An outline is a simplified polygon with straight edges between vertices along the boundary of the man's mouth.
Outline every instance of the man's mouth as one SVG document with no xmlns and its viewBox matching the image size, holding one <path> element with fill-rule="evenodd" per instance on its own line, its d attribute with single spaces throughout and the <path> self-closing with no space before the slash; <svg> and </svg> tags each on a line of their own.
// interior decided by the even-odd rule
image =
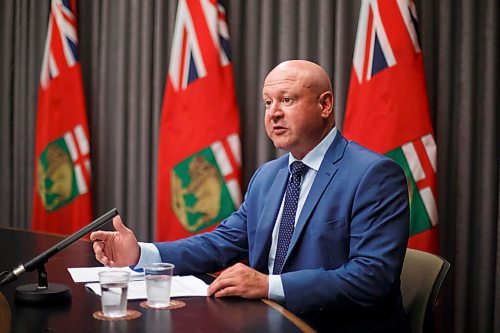
<svg viewBox="0 0 500 333">
<path fill-rule="evenodd" d="M 273 133 L 277 134 L 278 135 L 283 134 L 287 129 L 288 128 L 278 125 L 274 125 L 273 128 Z"/>
</svg>

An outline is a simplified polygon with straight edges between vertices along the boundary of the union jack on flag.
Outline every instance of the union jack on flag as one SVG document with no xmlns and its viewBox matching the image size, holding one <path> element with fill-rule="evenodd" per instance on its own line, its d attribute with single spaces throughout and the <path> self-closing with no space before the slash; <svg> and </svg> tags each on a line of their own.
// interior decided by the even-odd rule
<svg viewBox="0 0 500 333">
<path fill-rule="evenodd" d="M 220 66 L 227 66 L 230 62 L 229 30 L 227 26 L 224 7 L 218 3 L 214 3 L 209 0 L 200 0 L 198 4 L 191 2 L 191 6 L 199 6 L 203 13 L 203 21 L 195 20 L 192 13 L 198 14 L 190 10 L 187 1 L 181 0 L 178 5 L 176 23 L 175 23 L 170 62 L 169 67 L 169 76 L 173 87 L 176 91 L 180 89 L 186 89 L 187 85 L 199 78 L 204 78 L 207 74 L 207 70 L 202 50 L 199 40 L 199 34 L 204 37 L 205 30 L 200 32 L 202 22 L 206 22 L 208 30 L 213 41 L 213 46 L 217 49 L 220 56 Z"/>
<path fill-rule="evenodd" d="M 73 67 L 78 61 L 78 40 L 76 26 L 76 20 L 73 14 L 70 2 L 69 0 L 55 0 L 51 2 L 51 9 L 52 15 L 50 16 L 42 64 L 41 79 L 40 79 L 42 87 L 46 88 L 49 80 L 58 76 L 62 68 Z"/>
<path fill-rule="evenodd" d="M 435 227 L 438 222 L 436 176 L 436 149 L 426 92 L 422 54 L 416 27 L 417 17 L 414 2 L 409 0 L 363 0 L 360 9 L 347 104 L 343 128 L 345 136 L 373 150 L 386 155 L 397 161 L 406 173 L 410 199 L 410 237 L 409 246 L 431 252 L 437 253 L 437 231 Z"/>
<path fill-rule="evenodd" d="M 357 78 L 360 83 L 364 80 L 369 81 L 373 75 L 384 69 L 396 65 L 396 59 L 390 43 L 381 17 L 377 0 L 370 0 L 362 2 L 358 24 L 353 60 L 353 66 Z M 416 9 L 414 3 L 406 0 L 397 0 L 396 2 L 414 48 L 416 53 L 421 53 L 416 25 L 417 21 Z"/>
<path fill-rule="evenodd" d="M 224 7 L 219 3 L 213 4 L 208 0 L 202 0 L 201 3 L 206 14 L 205 16 L 207 20 L 209 29 L 215 46 L 219 49 L 220 57 L 220 62 L 221 66 L 227 66 L 230 62 L 230 45 L 229 28 L 228 30 L 226 15 Z"/>
</svg>

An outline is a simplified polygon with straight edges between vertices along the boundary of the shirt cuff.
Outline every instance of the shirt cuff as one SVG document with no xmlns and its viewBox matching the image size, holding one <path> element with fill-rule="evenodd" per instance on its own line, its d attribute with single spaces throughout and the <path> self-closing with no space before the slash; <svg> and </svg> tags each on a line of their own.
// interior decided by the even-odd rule
<svg viewBox="0 0 500 333">
<path fill-rule="evenodd" d="M 285 300 L 284 290 L 283 287 L 281 277 L 280 275 L 269 275 L 269 285 L 268 298 L 276 302 L 283 304 Z"/>
<path fill-rule="evenodd" d="M 155 245 L 151 243 L 147 243 L 139 242 L 140 250 L 140 257 L 138 262 L 133 269 L 141 269 L 145 266 L 152 263 L 157 263 L 162 262 L 160 254 L 158 249 Z"/>
</svg>

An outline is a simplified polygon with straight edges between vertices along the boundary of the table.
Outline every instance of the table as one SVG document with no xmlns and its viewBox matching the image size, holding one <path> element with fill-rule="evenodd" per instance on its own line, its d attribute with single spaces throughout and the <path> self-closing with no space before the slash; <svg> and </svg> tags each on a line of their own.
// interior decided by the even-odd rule
<svg viewBox="0 0 500 333">
<path fill-rule="evenodd" d="M 68 332 L 72 333 L 83 332 L 302 332 L 313 332 L 312 328 L 290 312 L 269 300 L 248 300 L 236 297 L 226 298 L 198 297 L 189 297 L 177 298 L 187 303 L 184 308 L 166 311 L 144 309 L 139 306 L 140 301 L 128 301 L 128 308 L 140 311 L 143 315 L 137 319 L 126 321 L 103 321 L 92 318 L 92 314 L 100 308 L 100 297 L 86 289 L 83 284 L 73 282 L 67 270 L 68 267 L 87 267 L 100 265 L 94 258 L 90 243 L 84 240 L 79 240 L 51 258 L 45 266 L 48 274 L 48 283 L 60 283 L 69 286 L 72 296 L 72 302 L 62 305 L 32 306 L 15 303 L 15 290 L 17 286 L 33 283 L 37 283 L 37 272 L 26 272 L 15 281 L 0 287 L 0 332 Z M 8 270 L 31 259 L 57 243 L 63 239 L 57 236 L 28 231 L 0 228 L 0 241 L 2 253 L 0 257 L 0 271 Z"/>
</svg>

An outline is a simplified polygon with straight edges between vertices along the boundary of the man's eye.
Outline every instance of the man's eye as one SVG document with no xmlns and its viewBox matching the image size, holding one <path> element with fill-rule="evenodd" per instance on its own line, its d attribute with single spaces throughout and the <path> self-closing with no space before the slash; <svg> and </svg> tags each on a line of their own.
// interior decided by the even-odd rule
<svg viewBox="0 0 500 333">
<path fill-rule="evenodd" d="M 283 97 L 282 102 L 285 104 L 289 104 L 294 100 L 290 97 Z"/>
<path fill-rule="evenodd" d="M 270 100 L 265 100 L 264 103 L 266 108 L 270 108 L 270 107 L 272 103 L 272 101 Z"/>
</svg>

